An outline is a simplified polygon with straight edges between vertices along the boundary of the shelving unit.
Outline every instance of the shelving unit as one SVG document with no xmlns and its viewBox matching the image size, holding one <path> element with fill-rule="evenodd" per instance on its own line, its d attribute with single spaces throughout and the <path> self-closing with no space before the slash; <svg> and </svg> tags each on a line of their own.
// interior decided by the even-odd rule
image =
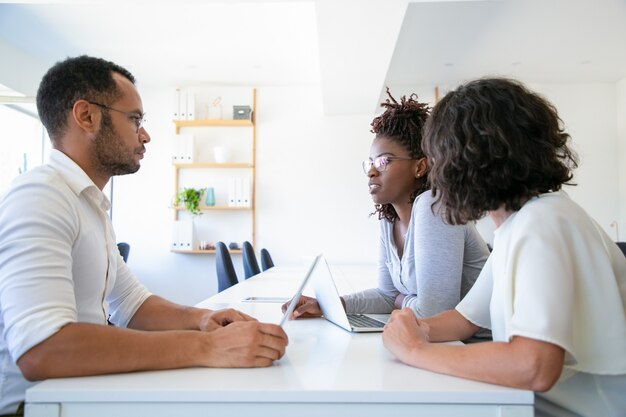
<svg viewBox="0 0 626 417">
<path fill-rule="evenodd" d="M 171 252 L 175 253 L 190 254 L 215 254 L 217 250 L 171 250 Z M 229 249 L 230 254 L 241 254 L 243 250 L 235 250 Z"/>
<path fill-rule="evenodd" d="M 224 205 L 212 206 L 200 205 L 199 208 L 205 215 L 221 211 L 248 212 L 251 217 L 251 229 L 250 233 L 252 245 L 256 244 L 256 215 L 255 211 L 256 199 L 256 125 L 255 120 L 257 115 L 256 100 L 256 89 L 252 89 L 252 113 L 251 120 L 235 120 L 213 119 L 189 120 L 174 120 L 176 134 L 180 134 L 182 129 L 209 128 L 250 128 L 252 137 L 251 142 L 251 162 L 232 162 L 224 163 L 210 162 L 176 163 L 172 164 L 174 169 L 174 194 L 178 193 L 181 189 L 181 170 L 201 170 L 246 169 L 251 170 L 250 179 L 250 206 L 245 207 Z M 214 254 L 216 250 L 182 250 L 172 249 L 170 252 L 190 254 Z M 187 211 L 183 206 L 173 207 L 174 220 L 179 220 L 179 213 Z M 230 250 L 231 253 L 241 253 L 241 250 Z"/>
<path fill-rule="evenodd" d="M 250 120 L 233 120 L 211 119 L 205 119 L 201 120 L 176 120 L 174 121 L 176 128 L 176 133 L 179 134 L 181 128 L 186 127 L 249 127 L 254 125 L 254 122 Z"/>
</svg>

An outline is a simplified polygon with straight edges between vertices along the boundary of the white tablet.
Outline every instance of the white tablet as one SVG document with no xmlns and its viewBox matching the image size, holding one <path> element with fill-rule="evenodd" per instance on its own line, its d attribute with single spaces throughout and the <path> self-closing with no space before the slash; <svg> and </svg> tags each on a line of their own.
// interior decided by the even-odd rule
<svg viewBox="0 0 626 417">
<path fill-rule="evenodd" d="M 279 325 L 282 327 L 287 321 L 291 315 L 294 310 L 301 295 L 309 279 L 312 275 L 319 261 L 322 257 L 322 254 L 316 256 L 308 270 L 298 289 L 295 294 L 291 300 L 285 313 Z"/>
</svg>

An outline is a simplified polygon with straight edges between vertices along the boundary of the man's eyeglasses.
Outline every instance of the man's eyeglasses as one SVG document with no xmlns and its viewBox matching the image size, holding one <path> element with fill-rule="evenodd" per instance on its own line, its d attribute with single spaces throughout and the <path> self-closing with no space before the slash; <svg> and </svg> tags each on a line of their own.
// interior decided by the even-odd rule
<svg viewBox="0 0 626 417">
<path fill-rule="evenodd" d="M 136 133 L 138 134 L 145 121 L 145 112 L 144 114 L 133 112 L 127 112 L 113 108 L 103 104 L 95 102 L 87 101 L 89 103 L 100 107 L 109 110 L 115 111 L 125 115 L 135 124 L 136 129 Z"/>
<path fill-rule="evenodd" d="M 414 160 L 413 158 L 409 158 L 390 156 L 380 156 L 373 159 L 369 159 L 362 162 L 362 167 L 365 174 L 367 175 L 373 166 L 378 172 L 385 172 L 390 162 L 396 160 Z"/>
</svg>

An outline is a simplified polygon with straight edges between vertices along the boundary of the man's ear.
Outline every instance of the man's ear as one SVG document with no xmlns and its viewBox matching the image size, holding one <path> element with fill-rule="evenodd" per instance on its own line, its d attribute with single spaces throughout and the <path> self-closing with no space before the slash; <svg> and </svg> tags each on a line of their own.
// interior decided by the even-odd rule
<svg viewBox="0 0 626 417">
<path fill-rule="evenodd" d="M 416 178 L 420 178 L 426 174 L 428 170 L 428 166 L 427 159 L 426 157 L 422 157 L 416 161 L 415 168 L 415 172 L 414 174 Z"/>
<path fill-rule="evenodd" d="M 94 111 L 95 107 L 85 100 L 79 100 L 74 103 L 71 114 L 71 118 L 78 128 L 89 133 L 95 133 L 100 125 L 101 112 Z"/>
</svg>

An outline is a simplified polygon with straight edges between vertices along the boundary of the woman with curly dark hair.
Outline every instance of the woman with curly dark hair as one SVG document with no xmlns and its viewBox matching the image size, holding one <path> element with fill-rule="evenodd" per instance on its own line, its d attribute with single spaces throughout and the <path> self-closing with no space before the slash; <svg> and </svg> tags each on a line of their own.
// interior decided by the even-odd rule
<svg viewBox="0 0 626 417">
<path fill-rule="evenodd" d="M 568 145 L 569 135 L 563 130 L 556 110 L 551 104 L 516 81 L 495 78 L 470 82 L 447 94 L 435 107 L 424 131 L 424 149 L 432 166 L 429 178 L 445 217 L 452 224 L 463 224 L 489 214 L 497 226 L 492 254 L 471 291 L 454 309 L 430 318 L 417 320 L 410 310 L 394 312 L 383 334 L 384 345 L 405 363 L 432 371 L 541 392 L 536 398 L 536 415 L 599 416 L 624 416 L 626 412 L 626 284 L 626 258 L 605 232 L 560 188 L 572 180 L 572 171 L 578 164 Z M 494 342 L 454 347 L 430 342 L 467 339 L 481 327 L 492 328 Z"/>
<path fill-rule="evenodd" d="M 369 159 L 363 162 L 363 169 L 368 178 L 369 191 L 375 204 L 375 211 L 380 220 L 380 250 L 378 287 L 341 297 L 348 313 L 390 313 L 393 309 L 409 307 L 417 317 L 429 316 L 454 307 L 473 285 L 489 254 L 487 247 L 472 223 L 456 226 L 448 224 L 431 207 L 434 202 L 427 179 L 428 164 L 422 148 L 422 129 L 428 117 L 428 106 L 417 101 L 416 95 L 396 101 L 387 90 L 389 97 L 381 106 L 386 110 L 372 121 L 372 132 L 376 135 L 372 143 Z M 321 315 L 320 307 L 315 299 L 303 297 L 293 317 Z"/>
</svg>

